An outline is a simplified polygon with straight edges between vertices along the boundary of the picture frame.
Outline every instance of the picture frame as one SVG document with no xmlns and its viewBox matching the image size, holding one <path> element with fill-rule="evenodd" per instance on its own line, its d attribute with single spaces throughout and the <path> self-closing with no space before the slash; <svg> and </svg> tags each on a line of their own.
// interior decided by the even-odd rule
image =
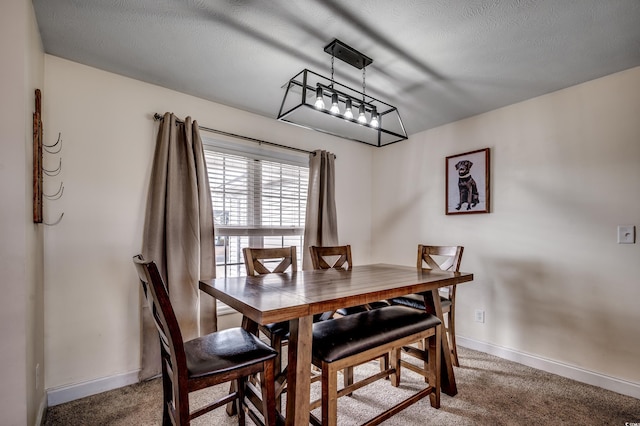
<svg viewBox="0 0 640 426">
<path fill-rule="evenodd" d="M 490 213 L 490 148 L 485 148 L 446 157 L 446 178 L 445 213 L 449 215 L 464 214 Z"/>
</svg>

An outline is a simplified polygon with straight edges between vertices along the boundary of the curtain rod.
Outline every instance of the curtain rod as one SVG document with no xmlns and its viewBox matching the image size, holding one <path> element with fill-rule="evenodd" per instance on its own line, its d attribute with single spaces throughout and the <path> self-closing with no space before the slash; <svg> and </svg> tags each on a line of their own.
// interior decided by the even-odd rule
<svg viewBox="0 0 640 426">
<path fill-rule="evenodd" d="M 199 129 L 205 131 L 222 135 L 240 139 L 262 144 L 295 151 L 315 155 L 315 152 L 301 149 L 271 142 L 249 137 L 227 132 L 202 126 L 198 125 Z M 163 120 L 164 116 L 156 112 L 153 117 L 155 121 Z M 184 123 L 184 121 L 176 118 L 176 122 Z"/>
</svg>

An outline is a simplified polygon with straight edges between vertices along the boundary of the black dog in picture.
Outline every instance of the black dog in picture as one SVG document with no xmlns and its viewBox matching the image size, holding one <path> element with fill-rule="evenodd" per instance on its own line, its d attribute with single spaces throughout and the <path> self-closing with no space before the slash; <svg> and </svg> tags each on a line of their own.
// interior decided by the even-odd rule
<svg viewBox="0 0 640 426">
<path fill-rule="evenodd" d="M 467 202 L 467 211 L 474 207 L 479 203 L 479 195 L 476 183 L 470 173 L 470 170 L 473 164 L 470 160 L 460 160 L 455 166 L 459 176 L 458 182 L 459 196 L 459 202 L 455 210 L 460 210 L 463 204 Z"/>
</svg>

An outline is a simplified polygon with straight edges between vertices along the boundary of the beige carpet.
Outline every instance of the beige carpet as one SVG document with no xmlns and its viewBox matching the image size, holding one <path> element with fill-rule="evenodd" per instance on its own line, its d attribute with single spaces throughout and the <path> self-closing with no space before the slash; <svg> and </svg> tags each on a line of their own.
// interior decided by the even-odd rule
<svg viewBox="0 0 640 426">
<path fill-rule="evenodd" d="M 574 381 L 466 348 L 458 348 L 461 366 L 455 369 L 458 391 L 454 398 L 443 394 L 440 410 L 431 408 L 427 397 L 384 423 L 390 425 L 616 425 L 623 426 L 627 423 L 640 423 L 640 400 Z M 161 425 L 161 384 L 159 380 L 153 380 L 48 408 L 45 425 Z M 339 425 L 347 426 L 360 424 L 397 402 L 405 395 L 424 385 L 418 376 L 404 368 L 401 388 L 393 388 L 388 381 L 379 381 L 355 392 L 353 397 L 344 397 L 339 400 Z M 194 421 L 193 425 L 237 425 L 237 418 L 229 418 L 223 410 L 217 410 Z M 229 387 L 224 386 L 198 392 L 192 403 L 208 399 L 212 394 L 223 395 Z M 378 364 L 373 362 L 356 369 L 356 375 L 376 371 Z M 317 395 L 317 383 L 312 392 Z"/>
</svg>

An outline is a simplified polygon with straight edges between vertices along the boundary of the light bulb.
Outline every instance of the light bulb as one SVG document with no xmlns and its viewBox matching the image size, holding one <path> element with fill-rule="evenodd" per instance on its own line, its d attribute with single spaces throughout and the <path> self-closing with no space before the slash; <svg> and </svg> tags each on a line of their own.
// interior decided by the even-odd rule
<svg viewBox="0 0 640 426">
<path fill-rule="evenodd" d="M 335 115 L 339 114 L 340 110 L 339 111 L 338 101 L 338 97 L 336 93 L 333 93 L 332 96 L 332 105 L 330 109 L 330 112 Z"/>
<path fill-rule="evenodd" d="M 379 127 L 379 123 L 377 110 L 376 107 L 373 107 L 371 115 L 371 119 L 370 124 L 372 127 L 377 128 Z"/>
<path fill-rule="evenodd" d="M 346 106 L 344 116 L 347 119 L 353 119 L 352 106 L 352 102 L 350 98 L 346 100 Z"/>
<path fill-rule="evenodd" d="M 324 101 L 323 99 L 322 88 L 319 86 L 317 86 L 316 91 L 316 96 L 315 107 L 318 109 L 324 109 L 325 107 Z"/>
<path fill-rule="evenodd" d="M 359 112 L 358 121 L 360 124 L 365 124 L 367 123 L 367 119 L 365 115 L 365 109 L 364 104 L 361 104 L 359 108 Z"/>
</svg>

